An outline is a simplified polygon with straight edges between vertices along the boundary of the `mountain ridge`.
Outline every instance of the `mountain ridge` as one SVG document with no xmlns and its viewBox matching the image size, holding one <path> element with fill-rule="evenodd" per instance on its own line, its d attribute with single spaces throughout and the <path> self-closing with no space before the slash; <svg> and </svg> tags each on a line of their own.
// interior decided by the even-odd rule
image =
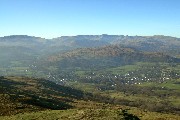
<svg viewBox="0 0 180 120">
<path fill-rule="evenodd" d="M 122 45 L 126 47 L 131 47 L 141 51 L 154 52 L 161 52 L 176 55 L 180 54 L 178 51 L 179 51 L 180 47 L 180 38 L 173 37 L 169 36 L 160 35 L 148 36 L 134 36 L 114 35 L 110 35 L 104 34 L 102 35 L 87 35 L 67 36 L 63 36 L 55 38 L 49 39 L 38 37 L 23 35 L 14 35 L 10 36 L 0 37 L 0 45 L 3 46 L 23 46 L 40 47 L 43 49 L 55 49 L 54 52 L 64 50 L 69 50 L 78 48 L 99 47 L 105 46 L 108 45 Z M 44 46 L 44 48 L 41 47 Z"/>
</svg>

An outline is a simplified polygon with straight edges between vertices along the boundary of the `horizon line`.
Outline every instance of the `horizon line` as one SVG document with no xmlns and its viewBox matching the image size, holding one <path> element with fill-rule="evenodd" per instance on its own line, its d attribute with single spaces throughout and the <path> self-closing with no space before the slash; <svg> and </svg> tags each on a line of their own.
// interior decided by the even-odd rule
<svg viewBox="0 0 180 120">
<path fill-rule="evenodd" d="M 79 34 L 75 35 L 63 35 L 55 37 L 47 38 L 48 37 L 43 37 L 31 35 L 27 35 L 21 34 L 22 35 L 18 34 L 11 34 L 13 35 L 8 35 L 0 36 L 2 38 L 3 37 L 18 36 L 24 36 L 33 37 L 45 39 L 53 39 L 63 37 L 68 37 L 83 36 L 104 36 L 102 35 L 107 36 L 105 35 L 110 36 L 124 36 L 139 37 L 147 37 L 158 36 L 162 36 L 169 37 L 180 38 L 176 36 L 164 35 L 161 34 L 157 35 L 159 34 L 153 35 L 130 35 L 116 34 L 81 34 L 77 35 Z"/>
</svg>

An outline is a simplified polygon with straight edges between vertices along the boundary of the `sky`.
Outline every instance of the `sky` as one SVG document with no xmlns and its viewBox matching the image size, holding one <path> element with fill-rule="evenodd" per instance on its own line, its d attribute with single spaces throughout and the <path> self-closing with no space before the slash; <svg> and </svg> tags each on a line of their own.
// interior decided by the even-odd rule
<svg viewBox="0 0 180 120">
<path fill-rule="evenodd" d="M 137 35 L 141 36 L 160 35 L 172 36 L 180 38 L 180 0 L 0 0 L 0 36 L 17 35 L 27 35 L 40 37 L 47 38 L 53 38 L 62 36 L 81 35 L 98 35 L 102 34 L 119 35 L 128 35 L 132 36 Z"/>
</svg>

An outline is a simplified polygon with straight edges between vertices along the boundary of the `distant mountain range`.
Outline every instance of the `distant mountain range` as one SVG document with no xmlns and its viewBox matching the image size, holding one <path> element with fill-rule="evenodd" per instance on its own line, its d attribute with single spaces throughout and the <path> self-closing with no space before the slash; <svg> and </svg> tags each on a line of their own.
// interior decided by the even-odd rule
<svg viewBox="0 0 180 120">
<path fill-rule="evenodd" d="M 168 62 L 179 61 L 175 58 L 180 58 L 180 38 L 178 38 L 167 36 L 136 36 L 110 35 L 105 34 L 101 35 L 86 35 L 68 36 L 64 36 L 56 38 L 50 39 L 46 39 L 38 37 L 23 35 L 14 35 L 10 36 L 0 37 L 0 67 L 8 67 L 19 66 L 27 67 L 31 64 L 38 61 L 40 64 L 47 61 L 53 64 L 62 64 L 62 66 L 77 66 L 81 63 L 84 67 L 91 66 L 104 65 L 102 66 L 110 65 L 114 65 L 112 66 L 118 65 L 127 64 L 139 61 L 155 61 Z"/>
<path fill-rule="evenodd" d="M 14 35 L 10 36 L 0 37 L 0 46 L 19 46 L 28 47 L 31 49 L 37 49 L 38 52 L 43 51 L 49 52 L 52 53 L 71 49 L 80 48 L 95 47 L 99 47 L 109 45 L 121 45 L 126 47 L 130 47 L 141 51 L 156 52 L 161 52 L 173 55 L 177 55 L 180 54 L 180 38 L 178 38 L 167 36 L 158 35 L 154 36 L 134 36 L 114 35 L 108 35 L 105 34 L 101 35 L 86 35 L 68 36 L 64 36 L 56 38 L 50 39 L 46 39 L 38 37 L 29 36 L 25 35 Z"/>
</svg>

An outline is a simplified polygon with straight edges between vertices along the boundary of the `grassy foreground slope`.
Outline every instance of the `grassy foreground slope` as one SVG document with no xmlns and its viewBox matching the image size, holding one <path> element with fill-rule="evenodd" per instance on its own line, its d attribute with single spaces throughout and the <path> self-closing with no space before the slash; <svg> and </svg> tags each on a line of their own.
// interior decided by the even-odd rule
<svg viewBox="0 0 180 120">
<path fill-rule="evenodd" d="M 118 110 L 107 109 L 103 110 L 102 108 L 108 108 L 105 103 L 98 103 L 97 101 L 101 101 L 97 99 L 94 99 L 92 94 L 83 92 L 79 90 L 74 89 L 70 87 L 65 87 L 43 79 L 36 79 L 24 77 L 5 77 L 1 76 L 0 79 L 0 115 L 1 115 L 0 119 L 18 119 L 16 120 L 23 119 L 44 119 L 44 117 L 47 119 L 58 119 L 56 118 L 64 119 L 68 118 L 73 119 L 80 119 L 84 116 L 85 118 L 90 117 L 99 118 L 103 115 L 107 118 L 112 119 L 129 117 L 132 118 L 139 118 L 135 116 L 124 111 L 116 112 Z M 105 115 L 104 112 L 110 113 Z M 14 114 L 16 116 L 9 117 Z M 60 110 L 58 111 L 51 111 L 53 110 Z M 95 111 L 90 109 L 94 109 L 98 112 Z"/>
<path fill-rule="evenodd" d="M 4 76 L 0 77 L 0 115 L 13 115 L 15 114 L 28 112 L 46 110 L 64 110 L 68 109 L 73 108 L 75 107 L 74 102 L 80 100 L 93 100 L 93 95 L 90 93 L 86 93 L 80 90 L 74 89 L 70 87 L 66 87 L 47 80 L 42 79 L 38 79 L 23 77 L 12 77 L 14 76 L 8 77 L 2 77 Z"/>
<path fill-rule="evenodd" d="M 142 110 L 135 107 L 131 107 L 120 105 L 116 105 L 112 103 L 107 103 L 107 101 L 104 102 L 105 97 L 100 97 L 101 99 L 94 98 L 93 94 L 83 92 L 79 90 L 55 84 L 55 83 L 42 79 L 36 79 L 24 77 L 1 77 L 0 80 L 0 112 L 1 113 L 0 118 L 2 120 L 18 120 L 22 119 L 27 120 L 34 120 L 32 119 L 41 120 L 59 120 L 117 120 L 137 120 L 141 119 L 147 120 L 152 119 L 156 120 L 159 119 L 172 120 L 176 120 L 180 119 L 180 117 L 176 115 L 163 113 L 151 112 Z"/>
<path fill-rule="evenodd" d="M 138 118 L 136 117 L 132 117 L 132 114 L 125 115 L 127 114 L 125 112 L 124 115 L 121 111 L 106 109 L 86 109 L 80 110 L 76 109 L 72 109 L 70 110 L 56 110 L 44 111 L 33 113 L 18 114 L 18 115 L 7 117 L 9 116 L 1 117 L 0 118 L 2 120 L 138 120 Z M 165 114 L 151 113 L 145 112 L 141 112 L 142 117 L 140 117 L 140 119 L 145 120 L 179 120 L 179 117 L 173 115 Z"/>
</svg>

